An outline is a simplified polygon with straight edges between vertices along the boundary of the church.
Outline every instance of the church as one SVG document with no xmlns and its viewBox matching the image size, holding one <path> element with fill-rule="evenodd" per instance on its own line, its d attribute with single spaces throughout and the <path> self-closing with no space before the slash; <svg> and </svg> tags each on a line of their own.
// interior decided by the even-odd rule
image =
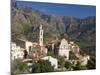
<svg viewBox="0 0 100 75">
<path fill-rule="evenodd" d="M 61 42 L 60 46 L 59 47 L 59 54 L 60 56 L 64 56 L 68 61 L 69 58 L 69 50 L 70 52 L 68 41 L 67 43 L 66 39 L 62 39 Z"/>
</svg>

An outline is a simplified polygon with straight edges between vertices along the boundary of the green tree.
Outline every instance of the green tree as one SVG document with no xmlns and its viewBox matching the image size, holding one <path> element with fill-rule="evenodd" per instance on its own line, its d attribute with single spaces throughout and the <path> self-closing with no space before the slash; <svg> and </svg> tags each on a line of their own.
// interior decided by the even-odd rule
<svg viewBox="0 0 100 75">
<path fill-rule="evenodd" d="M 85 66 L 81 65 L 81 63 L 80 62 L 76 62 L 78 63 L 74 66 L 73 67 L 74 70 L 86 70 L 88 68 Z"/>
<path fill-rule="evenodd" d="M 58 59 L 58 63 L 60 68 L 64 68 L 65 60 L 64 56 L 58 56 L 57 59 Z"/>
<path fill-rule="evenodd" d="M 66 69 L 70 69 L 72 66 L 72 64 L 70 62 L 66 61 L 65 63 L 65 67 Z"/>
<path fill-rule="evenodd" d="M 70 51 L 69 54 L 69 59 L 71 60 L 75 59 L 73 60 L 77 59 L 76 60 L 78 59 L 74 53 Z"/>
<path fill-rule="evenodd" d="M 54 70 L 54 66 L 51 66 L 51 63 L 47 60 L 40 60 L 34 65 L 33 65 L 32 69 L 32 73 L 36 73 L 49 72 L 53 72 Z"/>
<path fill-rule="evenodd" d="M 12 75 L 16 75 L 21 73 L 28 72 L 29 74 L 29 70 L 27 65 L 24 61 L 23 63 L 21 59 L 17 59 L 13 61 L 11 61 L 11 73 Z"/>
<path fill-rule="evenodd" d="M 96 62 L 95 57 L 90 57 L 90 60 L 88 61 L 87 68 L 90 69 L 95 69 L 96 67 Z"/>
</svg>

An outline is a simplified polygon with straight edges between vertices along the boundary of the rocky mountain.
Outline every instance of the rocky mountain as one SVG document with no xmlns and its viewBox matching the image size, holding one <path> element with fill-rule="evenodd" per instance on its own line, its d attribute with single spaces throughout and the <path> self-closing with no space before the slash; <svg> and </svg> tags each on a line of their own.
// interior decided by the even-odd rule
<svg viewBox="0 0 100 75">
<path fill-rule="evenodd" d="M 80 47 L 81 49 L 85 51 L 89 54 L 95 55 L 95 48 L 96 36 L 95 38 L 96 34 L 96 20 L 95 16 L 90 16 L 83 19 L 75 18 L 76 17 L 61 16 L 57 16 L 50 14 L 52 15 L 47 15 L 47 14 L 35 9 L 33 9 L 29 7 L 13 7 L 12 5 L 11 12 L 11 33 L 12 41 L 15 41 L 17 37 L 18 38 L 21 38 L 26 39 L 32 41 L 38 42 L 39 30 L 39 25 L 41 24 L 43 25 L 44 33 L 44 41 L 45 43 L 49 41 L 54 40 L 57 38 L 59 39 L 64 38 L 68 39 L 69 40 L 75 41 Z M 91 50 L 91 54 L 90 52 Z"/>
</svg>

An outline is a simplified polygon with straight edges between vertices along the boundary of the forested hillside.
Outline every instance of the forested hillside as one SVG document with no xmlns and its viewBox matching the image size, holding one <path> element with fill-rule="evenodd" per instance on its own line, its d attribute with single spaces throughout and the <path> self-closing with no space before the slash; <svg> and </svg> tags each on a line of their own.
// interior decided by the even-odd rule
<svg viewBox="0 0 100 75">
<path fill-rule="evenodd" d="M 17 37 L 18 38 L 21 38 L 29 40 L 34 42 L 38 42 L 39 30 L 39 25 L 41 24 L 43 25 L 44 33 L 44 42 L 47 43 L 48 41 L 55 40 L 55 38 L 61 39 L 62 38 L 66 38 L 66 39 L 74 41 L 80 46 L 81 50 L 82 50 L 87 53 L 93 55 L 95 55 L 95 49 L 96 51 L 95 47 L 96 37 L 95 38 L 96 34 L 96 21 L 95 16 L 90 16 L 83 19 L 75 18 L 76 17 L 62 16 L 57 16 L 50 14 L 52 15 L 49 15 L 38 10 L 30 8 L 31 7 L 12 7 L 11 10 L 11 33 L 12 41 L 15 41 Z"/>
</svg>

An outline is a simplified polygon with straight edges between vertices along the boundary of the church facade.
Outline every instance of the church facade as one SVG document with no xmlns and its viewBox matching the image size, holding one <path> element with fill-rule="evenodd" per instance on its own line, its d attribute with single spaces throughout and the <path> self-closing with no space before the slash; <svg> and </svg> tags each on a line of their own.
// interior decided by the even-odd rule
<svg viewBox="0 0 100 75">
<path fill-rule="evenodd" d="M 59 47 L 59 55 L 61 56 L 65 56 L 65 57 L 68 61 L 69 57 L 69 51 L 70 51 L 68 42 L 64 39 L 63 40 L 62 38 L 61 43 Z"/>
</svg>

